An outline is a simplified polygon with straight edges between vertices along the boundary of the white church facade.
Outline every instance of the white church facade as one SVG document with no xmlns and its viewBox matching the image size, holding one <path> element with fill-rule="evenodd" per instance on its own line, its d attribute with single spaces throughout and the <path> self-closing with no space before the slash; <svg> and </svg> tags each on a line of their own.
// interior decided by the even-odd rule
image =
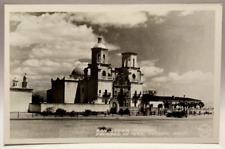
<svg viewBox="0 0 225 149">
<path fill-rule="evenodd" d="M 103 45 L 102 37 L 98 36 L 98 41 L 91 50 L 92 54 L 91 64 L 88 64 L 88 67 L 84 69 L 84 76 L 77 76 L 73 71 L 69 78 L 65 78 L 60 79 L 58 78 L 55 80 L 52 79 L 52 88 L 47 91 L 47 103 L 55 103 L 68 104 L 66 103 L 75 104 L 91 104 L 100 105 L 104 104 L 116 109 L 117 112 L 121 107 L 128 108 L 139 107 L 141 102 L 141 97 L 143 93 L 143 75 L 137 63 L 137 54 L 132 52 L 122 53 L 122 63 L 121 67 L 116 68 L 112 68 L 110 62 L 109 64 L 108 50 L 104 44 Z"/>
</svg>

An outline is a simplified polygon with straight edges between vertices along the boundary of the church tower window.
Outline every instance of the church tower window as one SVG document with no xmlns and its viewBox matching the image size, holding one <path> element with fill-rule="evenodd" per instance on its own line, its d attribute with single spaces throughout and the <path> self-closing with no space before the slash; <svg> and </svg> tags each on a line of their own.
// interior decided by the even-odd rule
<svg viewBox="0 0 225 149">
<path fill-rule="evenodd" d="M 103 56 L 103 63 L 105 63 L 105 53 Z"/>
<path fill-rule="evenodd" d="M 135 79 L 136 77 L 135 73 L 134 75 L 133 73 L 132 78 Z"/>
<path fill-rule="evenodd" d="M 106 72 L 104 70 L 102 73 L 102 76 L 106 76 Z"/>
<path fill-rule="evenodd" d="M 97 62 L 100 62 L 100 54 L 98 54 L 97 58 Z"/>
</svg>

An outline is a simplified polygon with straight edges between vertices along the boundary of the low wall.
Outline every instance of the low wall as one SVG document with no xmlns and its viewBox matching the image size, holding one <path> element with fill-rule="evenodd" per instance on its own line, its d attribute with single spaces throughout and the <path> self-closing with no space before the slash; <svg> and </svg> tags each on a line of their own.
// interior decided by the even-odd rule
<svg viewBox="0 0 225 149">
<path fill-rule="evenodd" d="M 107 112 L 105 111 L 110 110 L 110 105 L 108 104 L 53 104 L 47 103 L 43 103 L 39 105 L 37 104 L 30 104 L 29 108 L 30 112 L 42 112 L 46 110 L 48 108 L 49 108 L 54 112 L 59 108 L 66 110 L 68 112 L 74 111 L 77 112 L 84 112 L 85 110 L 89 110 L 99 112 Z"/>
<path fill-rule="evenodd" d="M 41 110 L 41 104 L 35 104 L 31 103 L 30 102 L 28 111 L 34 113 L 40 112 Z"/>
</svg>

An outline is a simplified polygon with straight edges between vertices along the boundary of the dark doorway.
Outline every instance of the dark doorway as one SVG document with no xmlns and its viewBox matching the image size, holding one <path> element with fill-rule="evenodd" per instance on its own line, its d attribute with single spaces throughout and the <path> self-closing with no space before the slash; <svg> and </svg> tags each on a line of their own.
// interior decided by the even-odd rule
<svg viewBox="0 0 225 149">
<path fill-rule="evenodd" d="M 112 103 L 111 112 L 112 114 L 116 114 L 117 112 L 117 103 L 115 102 Z"/>
</svg>

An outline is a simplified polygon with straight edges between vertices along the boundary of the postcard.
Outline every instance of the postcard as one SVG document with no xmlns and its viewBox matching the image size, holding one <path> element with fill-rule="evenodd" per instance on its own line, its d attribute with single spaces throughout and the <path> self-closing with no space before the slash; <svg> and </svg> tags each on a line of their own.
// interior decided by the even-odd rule
<svg viewBox="0 0 225 149">
<path fill-rule="evenodd" d="M 72 143 L 204 143 L 218 143 L 219 139 L 221 48 L 222 20 L 222 6 L 218 4 L 172 4 L 168 5 L 158 4 L 129 4 L 125 5 L 5 5 L 5 67 L 4 136 L 4 144 Z"/>
</svg>

